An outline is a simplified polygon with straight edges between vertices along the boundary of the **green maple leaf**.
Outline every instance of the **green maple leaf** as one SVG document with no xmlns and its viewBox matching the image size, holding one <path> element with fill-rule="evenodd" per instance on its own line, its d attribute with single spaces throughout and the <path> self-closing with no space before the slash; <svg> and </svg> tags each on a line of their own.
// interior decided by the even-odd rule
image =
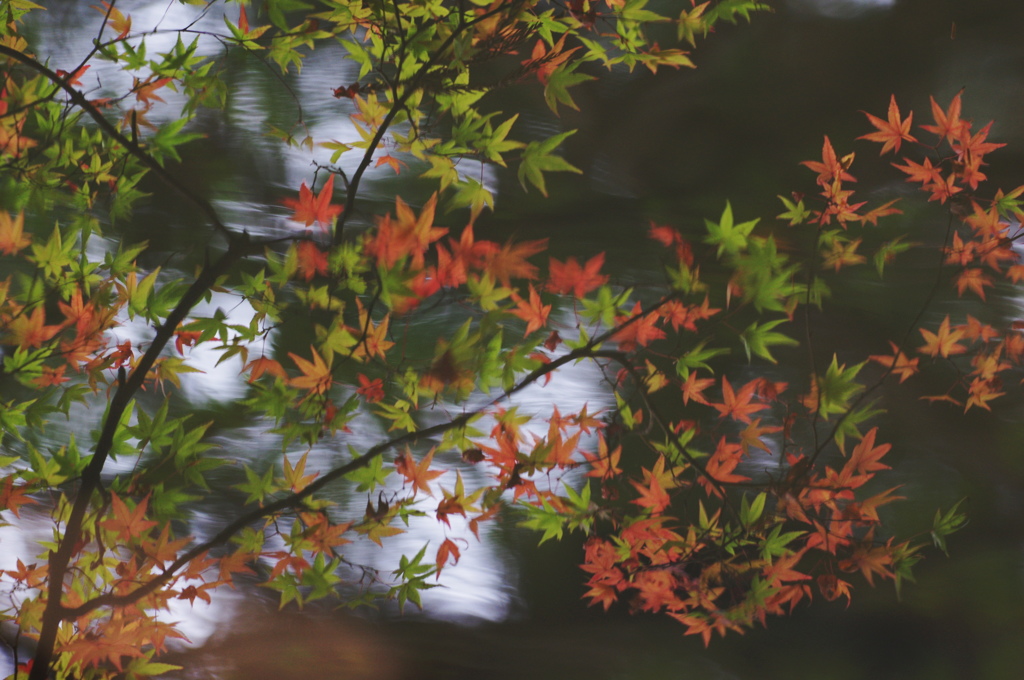
<svg viewBox="0 0 1024 680">
<path fill-rule="evenodd" d="M 725 252 L 733 256 L 746 248 L 748 237 L 760 219 L 735 224 L 731 205 L 728 201 L 718 223 L 704 220 L 709 234 L 704 240 L 708 244 L 718 246 L 717 255 L 720 256 Z"/>
</svg>

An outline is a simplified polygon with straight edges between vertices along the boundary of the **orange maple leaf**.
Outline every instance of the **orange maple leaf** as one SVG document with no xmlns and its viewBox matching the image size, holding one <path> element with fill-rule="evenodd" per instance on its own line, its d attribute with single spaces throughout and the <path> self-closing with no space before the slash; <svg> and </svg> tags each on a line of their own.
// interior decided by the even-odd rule
<svg viewBox="0 0 1024 680">
<path fill-rule="evenodd" d="M 883 142 L 883 147 L 879 155 L 883 155 L 890 150 L 899 151 L 902 141 L 916 142 L 917 140 L 909 134 L 913 115 L 912 111 L 905 120 L 901 120 L 899 111 L 894 95 L 891 96 L 888 112 L 888 120 L 884 121 L 873 115 L 862 111 L 878 131 L 857 138 L 872 141 Z"/>
<path fill-rule="evenodd" d="M 313 361 L 311 362 L 289 351 L 288 355 L 304 375 L 289 379 L 290 386 L 310 391 L 308 396 L 325 394 L 333 382 L 330 364 L 326 363 L 316 350 L 311 346 Z"/>
<path fill-rule="evenodd" d="M 969 289 L 975 293 L 983 300 L 985 300 L 985 287 L 994 285 L 992 281 L 980 268 L 968 268 L 961 272 L 957 277 L 956 284 L 959 296 L 962 296 L 965 290 Z"/>
<path fill-rule="evenodd" d="M 585 476 L 606 479 L 620 475 L 623 471 L 618 467 L 621 457 L 621 446 L 616 447 L 613 451 L 609 452 L 604 434 L 598 432 L 598 450 L 597 455 L 583 451 L 583 456 L 591 466 L 591 470 L 587 472 Z"/>
<path fill-rule="evenodd" d="M 512 292 L 512 300 L 516 303 L 516 307 L 508 311 L 512 314 L 528 323 L 523 336 L 527 336 L 543 327 L 546 323 L 552 307 L 551 305 L 543 305 L 539 296 L 531 283 L 529 289 L 529 301 L 525 300 L 516 293 Z"/>
<path fill-rule="evenodd" d="M 116 533 L 121 541 L 129 541 L 143 537 L 151 527 L 156 526 L 157 522 L 145 519 L 148 505 L 149 496 L 144 497 L 132 510 L 116 493 L 111 492 L 111 506 L 113 517 L 100 522 L 100 526 Z"/>
<path fill-rule="evenodd" d="M 404 477 L 405 481 L 412 484 L 414 494 L 420 490 L 432 498 L 433 494 L 428 482 L 443 475 L 445 471 L 439 470 L 429 471 L 436 448 L 432 448 L 418 463 L 414 460 L 408 448 L 395 461 L 395 470 Z"/>
<path fill-rule="evenodd" d="M 527 258 L 546 249 L 548 241 L 546 237 L 544 239 L 525 241 L 519 243 L 507 242 L 496 252 L 489 256 L 486 266 L 486 271 L 508 288 L 512 278 L 533 279 L 537 278 L 537 267 L 527 261 Z"/>
<path fill-rule="evenodd" d="M 955 330 L 950 330 L 949 316 L 947 315 L 941 323 L 937 334 L 923 328 L 919 330 L 927 343 L 919 348 L 919 352 L 935 357 L 940 356 L 947 358 L 951 355 L 965 353 L 968 348 L 956 342 L 963 336 L 964 331 L 959 329 Z"/>
<path fill-rule="evenodd" d="M 861 475 L 867 475 L 876 471 L 891 469 L 888 465 L 879 462 L 882 457 L 891 450 L 891 444 L 886 443 L 874 446 L 878 428 L 876 427 L 868 431 L 860 442 L 853 450 L 848 461 L 844 466 L 844 472 L 848 471 Z"/>
<path fill-rule="evenodd" d="M 636 488 L 640 495 L 637 499 L 632 500 L 631 503 L 650 510 L 652 515 L 657 515 L 663 512 L 671 503 L 671 499 L 665 490 L 661 485 L 657 476 L 651 475 L 647 486 L 639 482 L 631 480 L 631 484 Z"/>
<path fill-rule="evenodd" d="M 919 358 L 910 359 L 902 352 L 896 344 L 890 341 L 890 344 L 893 351 L 893 355 L 869 355 L 869 359 L 891 369 L 891 372 L 899 376 L 899 382 L 901 383 L 918 371 Z"/>
<path fill-rule="evenodd" d="M 715 383 L 714 378 L 698 379 L 696 371 L 691 371 L 683 385 L 682 397 L 685 406 L 691 399 L 698 403 L 709 405 L 708 401 L 703 395 L 703 391 Z"/>
<path fill-rule="evenodd" d="M 16 314 L 7 327 L 8 342 L 22 348 L 40 347 L 44 343 L 51 339 L 60 329 L 60 325 L 45 325 L 45 309 L 41 306 L 37 306 L 31 314 L 23 312 Z"/>
<path fill-rule="evenodd" d="M 563 51 L 568 33 L 566 33 L 548 50 L 544 41 L 538 39 L 532 51 L 530 59 L 525 60 L 521 63 L 526 71 L 534 71 L 539 81 L 546 85 L 550 77 L 559 66 L 563 63 L 575 52 L 581 47 L 575 47 L 567 51 Z"/>
<path fill-rule="evenodd" d="M 638 300 L 631 311 L 633 316 L 617 318 L 617 323 L 621 328 L 612 335 L 612 339 L 618 343 L 620 349 L 628 352 L 640 347 L 646 346 L 652 341 L 665 338 L 666 336 L 663 330 L 656 325 L 659 318 L 657 312 L 644 315 L 641 304 Z"/>
<path fill-rule="evenodd" d="M 378 158 L 375 167 L 378 167 L 385 164 L 392 168 L 396 174 L 400 174 L 400 167 L 403 166 L 408 167 L 406 163 L 389 154 Z"/>
<path fill-rule="evenodd" d="M 918 164 L 909 159 L 904 158 L 906 165 L 902 166 L 894 163 L 892 165 L 909 176 L 906 181 L 916 181 L 926 185 L 944 182 L 941 173 L 940 168 L 933 166 L 929 158 L 925 158 L 923 164 Z"/>
<path fill-rule="evenodd" d="M 0 254 L 12 255 L 26 247 L 32 242 L 28 235 L 23 234 L 24 219 L 24 215 L 21 211 L 13 219 L 6 211 L 0 210 Z"/>
<path fill-rule="evenodd" d="M 242 374 L 246 371 L 250 371 L 249 383 L 256 381 L 265 373 L 281 378 L 287 379 L 287 375 L 282 365 L 278 361 L 262 356 L 250 362 L 242 368 Z"/>
<path fill-rule="evenodd" d="M 922 128 L 952 142 L 960 137 L 964 132 L 970 128 L 970 122 L 961 120 L 960 116 L 962 106 L 960 93 L 958 93 L 951 102 L 947 111 L 943 111 L 934 98 L 930 97 L 931 106 L 936 125 L 923 125 Z"/>
<path fill-rule="evenodd" d="M 447 234 L 449 229 L 433 226 L 438 194 L 434 193 L 424 205 L 418 217 L 414 212 L 400 197 L 396 197 L 394 218 L 390 213 L 377 218 L 376 232 L 366 240 L 365 251 L 375 257 L 378 263 L 387 267 L 391 267 L 404 257 L 411 256 L 413 269 L 423 269 L 425 254 L 430 244 Z"/>
<path fill-rule="evenodd" d="M 154 92 L 172 82 L 172 78 L 167 78 L 161 78 L 154 81 L 140 81 L 136 78 L 133 84 L 136 100 L 142 103 L 144 108 L 143 111 L 149 111 L 152 107 L 154 101 L 164 102 L 165 101 Z"/>
<path fill-rule="evenodd" d="M 839 566 L 845 571 L 853 571 L 860 570 L 869 584 L 873 586 L 873 578 L 876 574 L 886 578 L 892 578 L 893 574 L 890 568 L 892 561 L 891 547 L 889 545 L 875 546 L 866 542 L 856 548 L 850 558 L 840 561 Z"/>
<path fill-rule="evenodd" d="M 975 377 L 969 388 L 969 397 L 965 404 L 965 412 L 973 406 L 979 407 L 985 410 L 991 410 L 988 402 L 1004 395 L 1006 393 L 995 391 L 1001 387 L 1001 382 L 996 378 L 987 379 L 980 377 Z"/>
<path fill-rule="evenodd" d="M 9 510 L 13 513 L 15 517 L 19 517 L 19 507 L 28 504 L 37 502 L 26 494 L 27 487 L 23 485 L 24 486 L 14 487 L 14 475 L 12 474 L 5 479 L 2 489 L 0 489 L 0 510 Z"/>
<path fill-rule="evenodd" d="M 343 212 L 343 207 L 339 205 L 334 205 L 330 203 L 333 193 L 334 174 L 331 174 L 323 185 L 319 194 L 314 194 L 304 181 L 301 185 L 298 199 L 286 198 L 281 202 L 286 206 L 292 208 L 295 212 L 289 219 L 309 226 L 317 221 L 323 231 L 327 231 L 335 218 Z"/>
<path fill-rule="evenodd" d="M 755 396 L 755 392 L 759 384 L 759 379 L 753 380 L 744 385 L 738 392 L 734 391 L 727 378 L 722 376 L 723 404 L 709 404 L 720 412 L 720 418 L 729 417 L 747 424 L 751 423 L 750 414 L 767 408 L 767 404 L 751 403 L 751 399 Z"/>
<path fill-rule="evenodd" d="M 835 180 L 846 181 L 855 181 L 855 178 L 847 173 L 843 165 L 836 155 L 829 138 L 825 135 L 822 151 L 822 162 L 804 160 L 801 164 L 818 173 L 817 184 L 824 186 L 831 185 Z"/>
<path fill-rule="evenodd" d="M 126 17 L 121 11 L 114 7 L 108 1 L 104 0 L 102 2 L 103 7 L 91 6 L 91 8 L 96 10 L 108 17 L 108 23 L 111 29 L 117 32 L 117 39 L 119 40 L 127 36 L 131 28 L 131 20 L 130 16 Z"/>
</svg>

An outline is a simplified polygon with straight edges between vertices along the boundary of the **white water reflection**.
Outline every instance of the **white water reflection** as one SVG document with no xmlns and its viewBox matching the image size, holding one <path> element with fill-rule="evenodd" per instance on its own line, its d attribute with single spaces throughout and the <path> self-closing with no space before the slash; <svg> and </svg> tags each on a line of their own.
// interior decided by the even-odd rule
<svg viewBox="0 0 1024 680">
<path fill-rule="evenodd" d="M 856 17 L 867 12 L 890 9 L 895 5 L 895 0 L 788 0 L 788 4 L 793 10 L 818 14 L 826 17 L 847 19 Z"/>
</svg>

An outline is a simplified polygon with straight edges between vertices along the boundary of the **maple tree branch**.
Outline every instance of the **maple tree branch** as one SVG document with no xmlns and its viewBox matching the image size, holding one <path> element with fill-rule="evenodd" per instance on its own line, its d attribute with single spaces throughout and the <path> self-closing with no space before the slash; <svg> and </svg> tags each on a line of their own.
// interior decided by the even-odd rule
<svg viewBox="0 0 1024 680">
<path fill-rule="evenodd" d="M 345 209 L 337 220 L 333 241 L 334 245 L 338 245 L 342 242 L 345 225 L 354 208 L 360 182 L 383 138 L 393 121 L 404 108 L 409 99 L 417 90 L 429 71 L 439 62 L 444 54 L 461 34 L 470 28 L 494 15 L 508 13 L 512 11 L 508 6 L 497 2 L 495 7 L 467 21 L 462 13 L 459 21 L 450 34 L 431 56 L 405 84 L 405 91 L 395 99 L 370 142 L 359 165 L 349 181 Z M 522 5 L 524 0 L 513 0 L 517 4 Z"/>
<path fill-rule="evenodd" d="M 445 422 L 402 435 L 377 444 L 359 456 L 317 478 L 301 490 L 241 515 L 210 538 L 194 546 L 168 566 L 162 573 L 138 588 L 124 595 L 104 594 L 73 608 L 60 608 L 62 619 L 76 618 L 104 606 L 120 607 L 129 605 L 151 593 L 172 579 L 179 570 L 212 548 L 225 543 L 237 533 L 253 522 L 300 505 L 303 501 L 332 482 L 368 465 L 387 450 L 409 444 L 462 427 L 494 406 L 507 399 L 561 367 L 579 359 L 607 357 L 625 357 L 624 353 L 613 350 L 598 350 L 597 346 L 679 296 L 675 293 L 664 298 L 645 313 L 636 315 L 619 325 L 594 338 L 586 345 L 571 351 L 535 369 L 497 397 L 474 410 L 465 412 Z"/>
<path fill-rule="evenodd" d="M 211 204 L 186 186 L 168 171 L 138 144 L 125 136 L 78 90 L 71 86 L 66 79 L 61 77 L 40 62 L 18 50 L 0 44 L 0 54 L 5 55 L 17 61 L 41 74 L 66 93 L 71 101 L 89 115 L 106 135 L 121 145 L 142 164 L 199 209 L 204 216 L 217 231 L 221 232 L 230 243 L 241 238 L 225 226 Z"/>
<path fill-rule="evenodd" d="M 120 382 L 110 401 L 92 458 L 82 474 L 80 487 L 57 549 L 49 552 L 49 580 L 47 586 L 47 599 L 33 665 L 28 680 L 42 680 L 48 675 L 60 622 L 79 615 L 62 605 L 64 579 L 83 532 L 84 520 L 94 493 L 100 487 L 102 470 L 113 446 L 114 438 L 124 412 L 134 395 L 142 386 L 148 373 L 180 324 L 198 301 L 233 264 L 250 250 L 247 238 L 235 238 L 229 244 L 228 250 L 214 263 L 203 269 L 159 327 L 149 347 L 130 374 Z"/>
</svg>

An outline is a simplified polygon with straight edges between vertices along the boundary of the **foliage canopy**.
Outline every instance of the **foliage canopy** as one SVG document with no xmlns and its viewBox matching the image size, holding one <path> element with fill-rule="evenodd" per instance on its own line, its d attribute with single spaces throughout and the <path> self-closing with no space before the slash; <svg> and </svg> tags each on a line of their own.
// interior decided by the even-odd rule
<svg viewBox="0 0 1024 680">
<path fill-rule="evenodd" d="M 820 160 L 807 160 L 815 192 L 780 197 L 784 211 L 773 220 L 750 219 L 729 202 L 698 236 L 652 222 L 647 235 L 664 247 L 664 286 L 626 289 L 604 273 L 606 253 L 543 259 L 547 239 L 495 241 L 476 238 L 476 221 L 497 203 L 487 167 L 512 167 L 524 189 L 547 195 L 551 173 L 579 173 L 558 151 L 572 129 L 539 138 L 513 113 L 495 110 L 493 94 L 505 88 L 539 89 L 554 116 L 577 106 L 573 91 L 602 70 L 693 68 L 690 51 L 722 22 L 736 23 L 770 7 L 748 0 L 691 3 L 665 17 L 640 0 L 493 0 L 189 2 L 196 14 L 183 26 L 139 25 L 124 1 L 94 6 L 93 49 L 76 63 L 58 63 L 30 42 L 32 16 L 47 10 L 28 0 L 4 0 L 0 33 L 0 341 L 4 350 L 0 403 L 0 509 L 11 522 L 28 512 L 45 513 L 53 529 L 37 559 L 2 572 L 4 620 L 13 622 L 36 651 L 17 677 L 142 677 L 172 670 L 155 659 L 180 632 L 159 615 L 173 600 L 209 601 L 214 590 L 248 578 L 280 593 L 281 605 L 343 594 L 354 605 L 388 599 L 415 604 L 488 523 L 509 515 L 547 540 L 577 531 L 587 536 L 582 565 L 590 603 L 669 615 L 707 644 L 715 633 L 739 632 L 814 597 L 851 598 L 850 573 L 902 585 L 928 542 L 941 547 L 964 520 L 957 507 L 940 511 L 919 537 L 895 537 L 883 526 L 884 510 L 901 492 L 874 479 L 889 469 L 874 393 L 884 381 L 929 372 L 943 385 L 930 399 L 986 410 L 1024 354 L 1021 335 L 968 316 L 928 324 L 924 311 L 875 355 L 842 358 L 804 333 L 836 284 L 848 277 L 884 277 L 907 250 L 928 249 L 886 219 L 900 212 L 895 201 L 864 203 L 854 196 L 853 153 L 843 155 L 825 137 Z M 230 58 L 253 59 L 280 74 L 282 89 L 314 52 L 340 49 L 359 76 L 350 82 L 323 81 L 351 122 L 351 139 L 315 139 L 302 122 L 266 131 L 285 144 L 331 152 L 284 202 L 289 225 L 274 234 L 250 234 L 176 174 L 181 149 L 204 143 L 195 120 L 207 110 L 223 111 L 233 93 L 222 75 Z M 892 97 L 885 120 L 868 113 L 865 140 L 900 158 L 893 167 L 948 212 L 948 230 L 935 266 L 937 284 L 983 300 L 998 284 L 1024 276 L 1013 246 L 1023 190 L 986 192 L 985 158 L 1000 147 L 963 117 L 959 94 L 945 107 L 932 100 L 933 125 L 913 126 Z M 213 428 L 185 411 L 180 390 L 198 346 L 241 361 L 248 386 L 236 408 L 281 442 L 281 463 L 260 469 L 239 450 L 215 448 Z M 200 261 L 126 240 L 122 227 L 151 190 L 175 195 L 196 210 Z M 580 361 L 599 366 L 616 408 L 528 414 L 515 405 L 516 395 Z M 188 505 L 210 494 L 209 472 L 237 460 L 246 509 L 206 537 L 190 532 Z M 424 519 L 442 526 L 445 538 L 403 557 L 388 576 L 361 569 L 344 546 L 357 542 L 383 544 Z M 376 167 L 418 177 L 431 197 L 413 206 L 395 195 L 394 209 L 366 220 L 361 181 Z M 426 354 L 410 341 L 418 322 L 442 309 L 461 320 Z M 85 412 L 96 428 L 52 444 L 56 421 Z M 352 513 L 326 493 L 341 484 L 366 497 L 365 511 Z M 230 297 L 248 318 L 200 312 L 217 295 Z M 807 364 L 797 380 L 779 380 L 771 366 L 784 356 Z M 113 64 L 124 77 L 114 85 L 88 79 L 96 64 Z M 155 54 L 146 41 L 175 32 L 173 48 Z M 779 229 L 808 247 L 789 253 L 775 239 Z M 176 116 L 157 125 L 155 113 L 173 106 Z"/>
</svg>

